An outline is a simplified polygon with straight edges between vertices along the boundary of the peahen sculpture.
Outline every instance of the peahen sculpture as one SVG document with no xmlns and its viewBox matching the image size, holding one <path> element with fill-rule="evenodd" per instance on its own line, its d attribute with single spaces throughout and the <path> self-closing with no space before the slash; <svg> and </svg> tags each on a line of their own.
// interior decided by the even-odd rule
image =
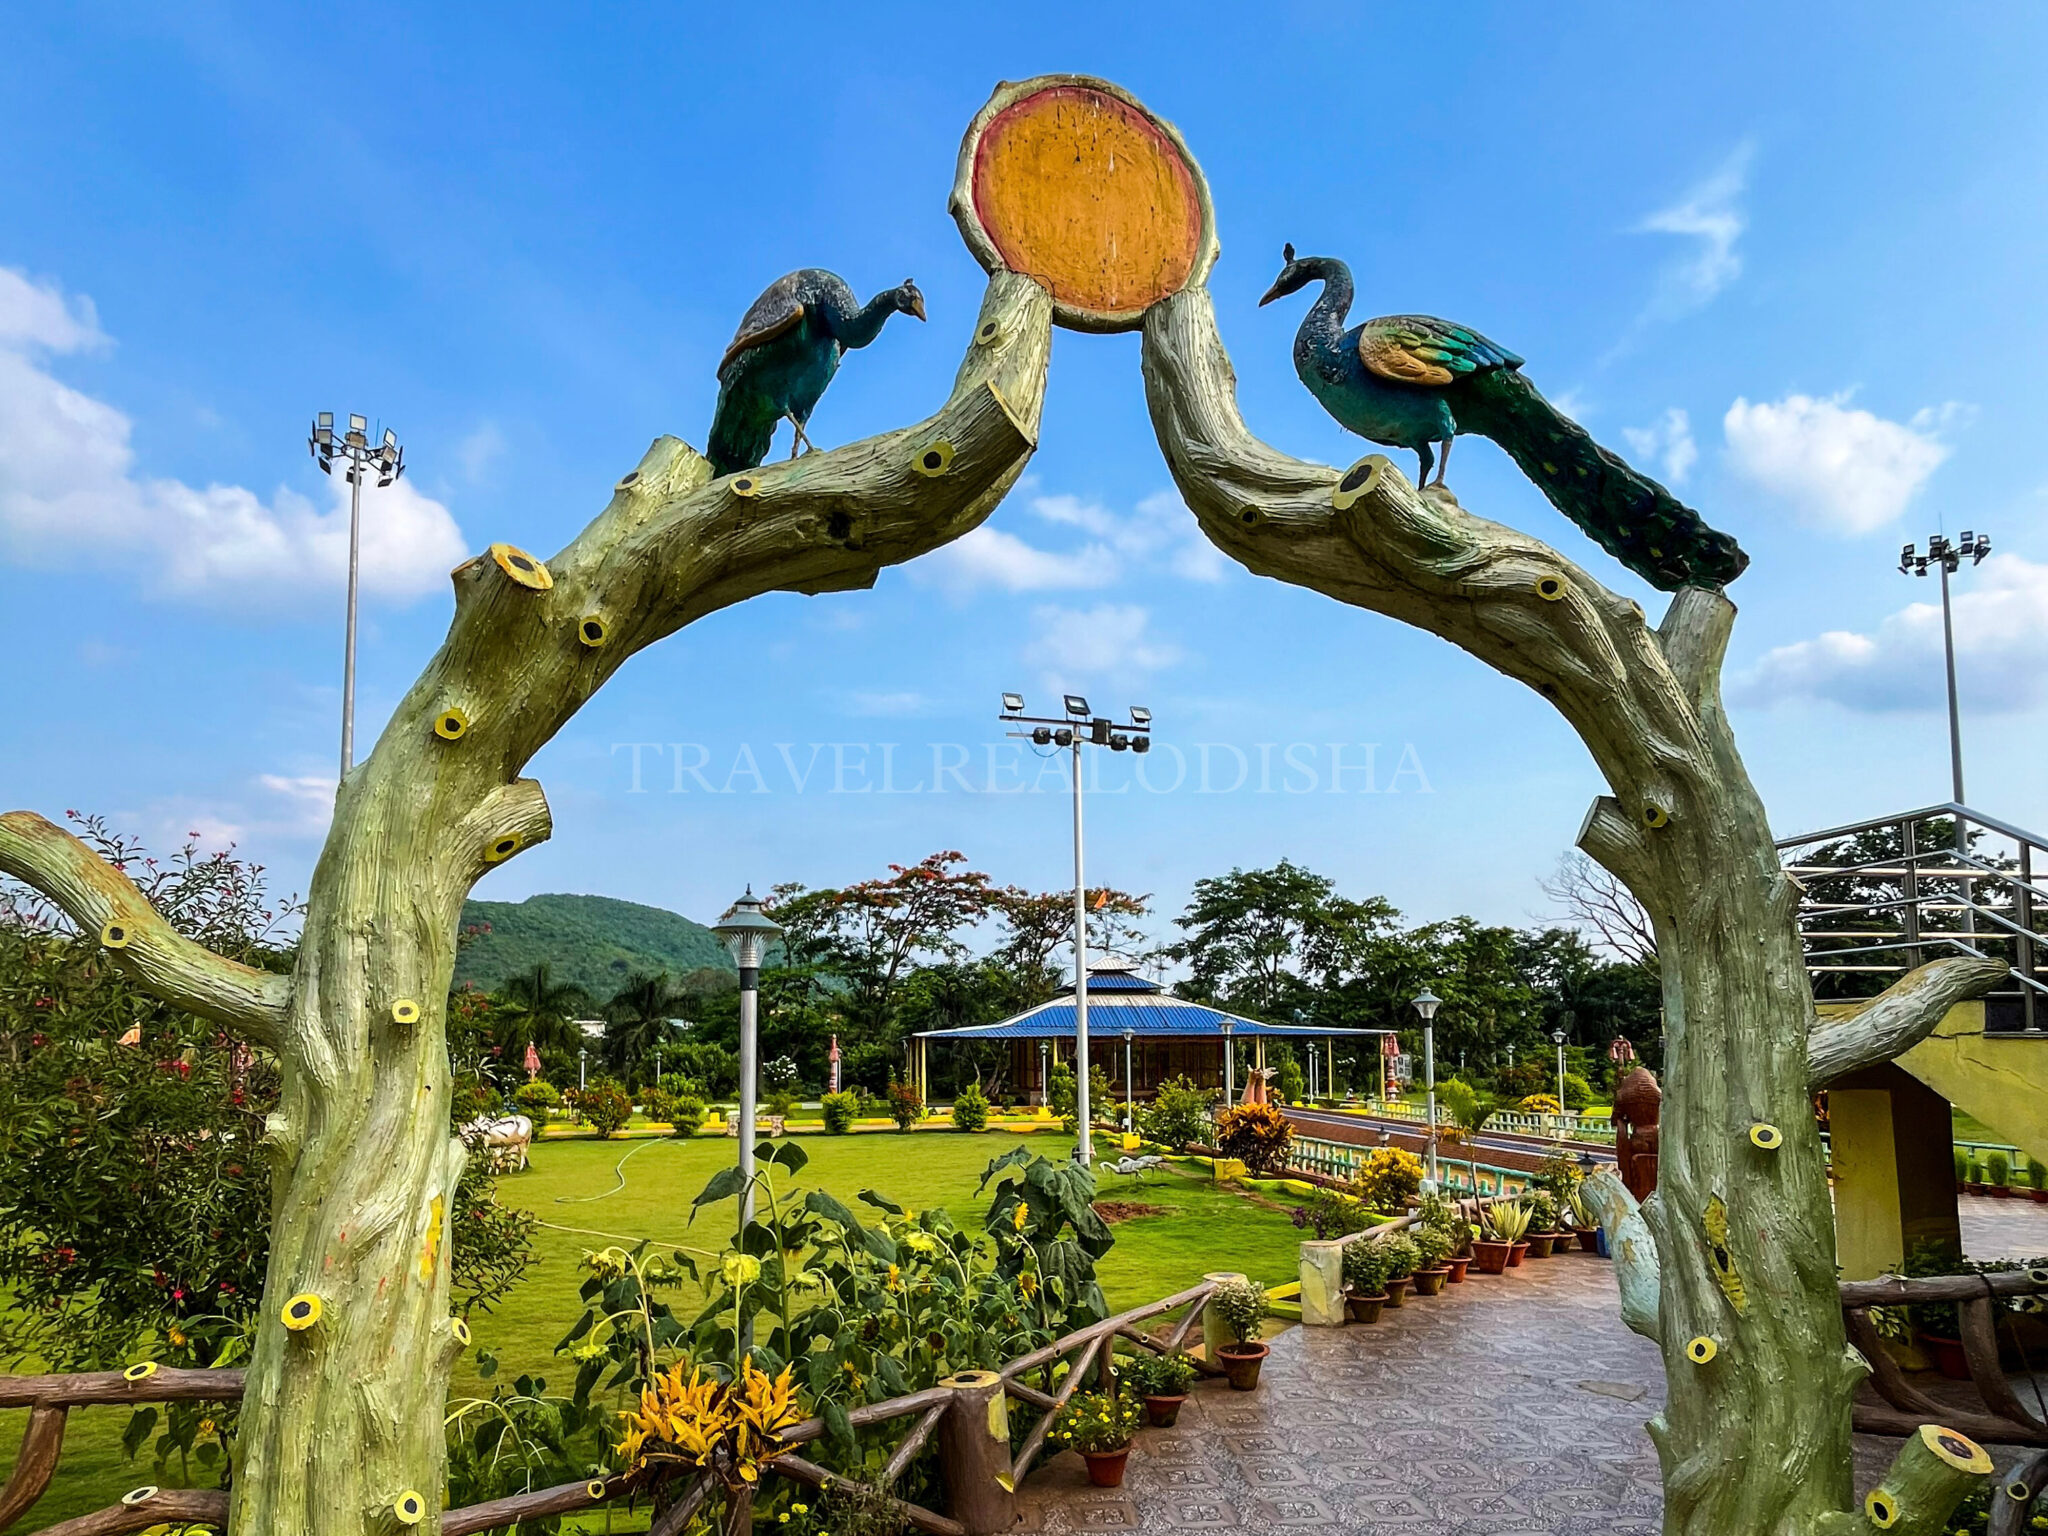
<svg viewBox="0 0 2048 1536">
<path fill-rule="evenodd" d="M 787 418 L 794 430 L 791 454 L 811 446 L 804 429 L 809 416 L 834 376 L 844 351 L 872 343 L 890 316 L 901 311 L 925 320 L 925 302 L 913 280 L 881 292 L 862 307 L 844 279 L 825 269 L 799 269 L 773 282 L 747 311 L 718 368 L 720 388 L 706 452 L 716 474 L 722 476 L 760 465 L 765 457 L 778 424 Z"/>
<path fill-rule="evenodd" d="M 1262 306 L 1319 280 L 1325 286 L 1297 331 L 1293 356 L 1300 379 L 1340 424 L 1371 441 L 1417 452 L 1423 486 L 1435 462 L 1441 486 L 1454 436 L 1473 432 L 1497 442 L 1558 509 L 1623 564 L 1661 590 L 1722 586 L 1740 576 L 1749 559 L 1730 536 L 1714 530 L 1662 486 L 1632 469 L 1544 399 L 1519 371 L 1524 360 L 1471 329 L 1425 315 L 1391 315 L 1344 328 L 1355 290 L 1348 265 L 1333 257 L 1296 258 L 1291 244 L 1284 247 L 1284 269 L 1260 302 Z"/>
</svg>

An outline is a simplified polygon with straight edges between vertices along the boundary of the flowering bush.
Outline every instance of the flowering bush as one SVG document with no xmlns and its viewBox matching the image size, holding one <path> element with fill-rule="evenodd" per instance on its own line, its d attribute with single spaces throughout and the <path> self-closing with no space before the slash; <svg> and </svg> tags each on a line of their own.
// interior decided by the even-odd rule
<svg viewBox="0 0 2048 1536">
<path fill-rule="evenodd" d="M 1128 1446 L 1142 1420 L 1142 1408 L 1134 1397 L 1121 1394 L 1089 1392 L 1075 1394 L 1059 1412 L 1049 1436 L 1055 1445 L 1084 1454 L 1114 1452 Z"/>
<path fill-rule="evenodd" d="M 1419 1191 L 1424 1167 L 1419 1157 L 1403 1149 L 1389 1146 L 1372 1149 L 1354 1176 L 1354 1183 L 1360 1199 L 1373 1209 L 1396 1215 L 1405 1213 L 1409 1202 Z"/>
<path fill-rule="evenodd" d="M 620 1084 L 610 1078 L 600 1077 L 590 1080 L 584 1087 L 570 1091 L 566 1097 L 577 1113 L 596 1130 L 600 1138 L 611 1138 L 629 1122 L 633 1109 L 632 1099 Z"/>
<path fill-rule="evenodd" d="M 1536 1093 L 1524 1097 L 1517 1103 L 1517 1108 L 1520 1113 L 1534 1115 L 1555 1115 L 1561 1113 L 1561 1105 L 1555 1096 L 1545 1093 Z"/>
<path fill-rule="evenodd" d="M 1223 1156 L 1243 1162 L 1250 1173 L 1262 1175 L 1276 1174 L 1286 1166 L 1293 1134 L 1292 1126 L 1277 1106 L 1254 1102 L 1226 1110 L 1216 1120 L 1218 1147 Z"/>
<path fill-rule="evenodd" d="M 915 1087 L 908 1083 L 892 1080 L 887 1091 L 887 1098 L 889 1111 L 899 1130 L 907 1130 L 922 1118 L 924 1110 L 923 1100 Z"/>
</svg>

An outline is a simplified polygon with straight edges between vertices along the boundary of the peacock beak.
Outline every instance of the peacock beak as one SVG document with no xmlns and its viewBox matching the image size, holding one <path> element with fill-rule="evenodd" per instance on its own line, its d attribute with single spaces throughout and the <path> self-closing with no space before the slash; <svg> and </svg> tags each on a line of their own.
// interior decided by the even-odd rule
<svg viewBox="0 0 2048 1536">
<path fill-rule="evenodd" d="M 1259 308 L 1285 295 L 1289 290 L 1283 286 L 1286 274 L 1282 274 L 1262 297 L 1258 302 Z"/>
<path fill-rule="evenodd" d="M 925 303 L 921 293 L 913 293 L 910 302 L 910 313 L 921 321 L 927 320 Z"/>
</svg>

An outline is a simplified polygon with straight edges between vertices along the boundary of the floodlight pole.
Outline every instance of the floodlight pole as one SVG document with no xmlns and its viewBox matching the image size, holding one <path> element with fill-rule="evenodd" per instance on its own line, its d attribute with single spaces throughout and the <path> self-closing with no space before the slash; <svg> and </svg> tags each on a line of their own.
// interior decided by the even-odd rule
<svg viewBox="0 0 2048 1536">
<path fill-rule="evenodd" d="M 1967 557 L 1973 565 L 1981 562 L 1991 550 L 1990 536 L 1965 530 L 1955 543 L 1940 534 L 1929 537 L 1926 553 L 1917 553 L 1914 543 L 1905 544 L 1900 563 L 1900 572 L 1924 577 L 1930 565 L 1939 570 L 1942 609 L 1953 801 L 1959 805 L 1966 804 L 1960 732 L 1959 704 L 1952 617 L 1950 577 Z M 1957 847 L 1962 848 L 1962 831 L 1957 829 Z"/>
<path fill-rule="evenodd" d="M 374 468 L 380 487 L 387 487 L 404 473 L 403 451 L 390 430 L 384 431 L 381 444 L 370 444 L 366 417 L 350 414 L 346 431 L 338 438 L 333 429 L 333 412 L 318 413 L 307 443 L 324 473 L 331 473 L 333 460 L 339 455 L 345 462 L 345 474 L 351 489 L 350 529 L 347 574 L 345 645 L 340 758 L 340 774 L 344 779 L 353 766 L 353 729 L 358 621 L 360 522 L 360 493 L 364 474 Z"/>
<path fill-rule="evenodd" d="M 1033 717 L 1025 715 L 1022 695 L 1005 693 L 1001 721 L 1030 728 L 1011 732 L 1041 746 L 1052 745 L 1072 751 L 1074 871 L 1074 922 L 1076 1042 L 1075 1053 L 1077 1140 L 1073 1158 L 1084 1166 L 1092 1166 L 1091 1074 L 1087 984 L 1086 904 L 1083 849 L 1083 745 L 1107 745 L 1114 751 L 1132 750 L 1141 754 L 1149 751 L 1150 710 L 1132 707 L 1128 724 L 1116 724 L 1106 717 L 1092 716 L 1085 697 L 1065 695 L 1065 717 Z"/>
</svg>

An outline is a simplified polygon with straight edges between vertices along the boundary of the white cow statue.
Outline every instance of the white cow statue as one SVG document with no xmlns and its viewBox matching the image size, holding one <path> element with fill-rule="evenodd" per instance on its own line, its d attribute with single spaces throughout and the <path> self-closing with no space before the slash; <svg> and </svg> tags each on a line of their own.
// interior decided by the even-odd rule
<svg viewBox="0 0 2048 1536">
<path fill-rule="evenodd" d="M 498 1172 L 519 1172 L 530 1166 L 528 1153 L 534 1130 L 534 1122 L 523 1113 L 496 1117 L 480 1116 L 462 1127 L 461 1133 L 466 1144 L 474 1148 L 481 1147 L 484 1155 Z"/>
</svg>

